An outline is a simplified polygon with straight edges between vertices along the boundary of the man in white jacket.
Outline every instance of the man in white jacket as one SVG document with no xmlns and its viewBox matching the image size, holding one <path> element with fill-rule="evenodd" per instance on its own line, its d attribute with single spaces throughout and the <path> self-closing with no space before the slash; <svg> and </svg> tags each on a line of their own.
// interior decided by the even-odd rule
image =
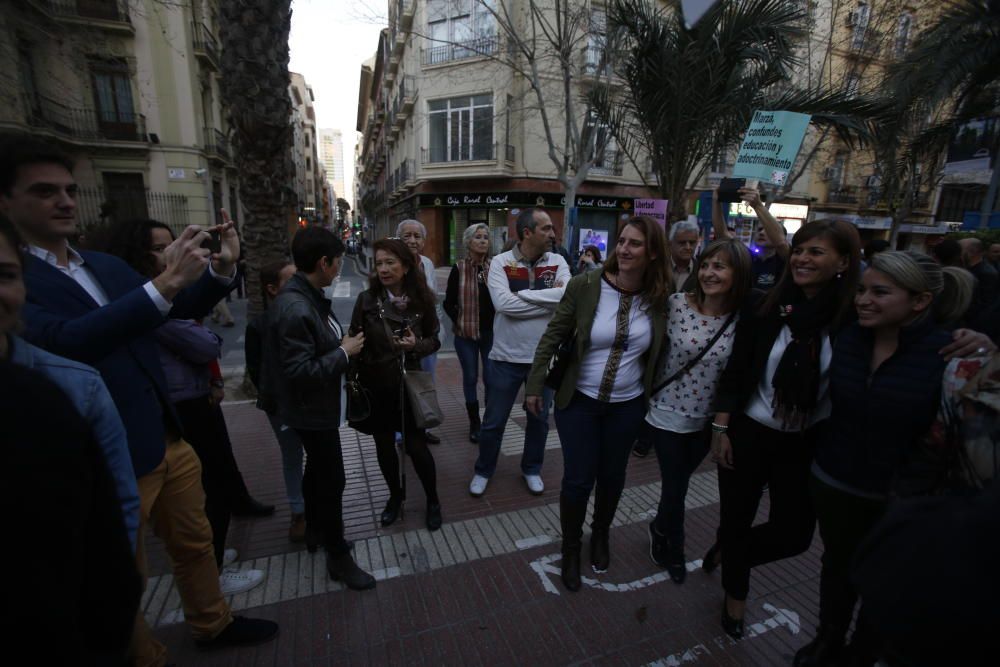
<svg viewBox="0 0 1000 667">
<path fill-rule="evenodd" d="M 562 257 L 549 250 L 555 235 L 551 218 L 541 209 L 527 209 L 518 216 L 516 226 L 519 242 L 515 247 L 493 258 L 489 270 L 488 285 L 496 312 L 494 323 L 494 340 L 490 356 L 492 369 L 486 395 L 486 407 L 479 439 L 480 453 L 475 465 L 475 475 L 470 484 L 470 493 L 477 497 L 481 496 L 495 470 L 505 427 L 518 393 L 530 371 L 536 346 L 562 297 L 571 275 L 568 265 Z M 548 413 L 554 393 L 546 389 L 542 411 L 537 416 L 527 413 L 527 426 L 521 464 L 522 474 L 531 493 L 538 495 L 544 492 L 544 484 L 540 475 L 548 431 Z"/>
</svg>

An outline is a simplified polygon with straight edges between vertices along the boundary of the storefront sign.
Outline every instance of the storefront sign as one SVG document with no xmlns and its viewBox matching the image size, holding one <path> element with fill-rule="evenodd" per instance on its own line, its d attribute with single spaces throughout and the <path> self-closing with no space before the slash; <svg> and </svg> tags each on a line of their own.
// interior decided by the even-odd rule
<svg viewBox="0 0 1000 667">
<path fill-rule="evenodd" d="M 775 203 L 770 205 L 769 211 L 776 219 L 794 219 L 805 220 L 808 216 L 809 207 L 805 205 Z M 757 217 L 754 209 L 744 202 L 730 203 L 729 215 L 734 216 L 749 217 L 753 218 Z"/>
<path fill-rule="evenodd" d="M 949 233 L 950 229 L 949 223 L 945 222 L 934 225 L 912 224 L 901 224 L 899 228 L 900 233 L 923 234 L 945 234 Z"/>
<path fill-rule="evenodd" d="M 810 120 L 810 115 L 784 111 L 769 111 L 757 110 L 746 133 L 737 158 L 733 172 L 733 177 L 755 179 L 776 185 L 783 185 L 796 158 Z"/>
<path fill-rule="evenodd" d="M 887 230 L 891 228 L 892 224 L 892 217 L 879 217 L 861 216 L 853 214 L 846 214 L 822 212 L 813 213 L 812 220 L 815 221 L 828 219 L 831 220 L 842 220 L 850 223 L 861 229 Z"/>
<path fill-rule="evenodd" d="M 488 193 L 460 193 L 422 194 L 418 196 L 418 207 L 461 207 L 484 208 L 505 208 L 534 206 L 550 208 L 561 208 L 565 206 L 565 196 L 559 193 L 495 192 Z M 615 197 L 585 195 L 576 197 L 576 206 L 580 208 L 607 210 L 624 210 L 628 211 L 632 209 L 632 199 Z"/>
<path fill-rule="evenodd" d="M 668 208 L 669 210 L 669 200 L 661 199 L 636 199 L 634 202 L 634 209 L 635 215 L 646 215 L 652 217 L 658 221 L 662 226 L 666 227 Z"/>
</svg>

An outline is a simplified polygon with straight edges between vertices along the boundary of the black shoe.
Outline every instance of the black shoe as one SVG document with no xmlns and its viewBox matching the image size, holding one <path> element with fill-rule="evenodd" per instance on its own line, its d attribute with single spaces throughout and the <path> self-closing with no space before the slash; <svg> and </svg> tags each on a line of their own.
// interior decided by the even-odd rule
<svg viewBox="0 0 1000 667">
<path fill-rule="evenodd" d="M 376 587 L 376 581 L 374 577 L 357 566 L 349 552 L 339 557 L 327 556 L 327 571 L 332 580 L 343 582 L 349 588 L 353 590 L 366 590 Z"/>
<path fill-rule="evenodd" d="M 481 422 L 479 414 L 479 405 L 478 401 L 465 403 L 470 423 L 469 436 L 469 440 L 473 443 L 478 443 L 479 437 L 479 433 L 481 426 Z"/>
<path fill-rule="evenodd" d="M 590 543 L 590 556 L 592 568 L 595 573 L 603 573 L 607 571 L 609 567 L 610 558 L 609 543 L 609 528 L 592 528 L 592 533 Z"/>
<path fill-rule="evenodd" d="M 424 432 L 426 442 L 429 444 L 434 445 L 440 444 L 441 441 L 439 437 L 428 430 Z"/>
<path fill-rule="evenodd" d="M 402 505 L 402 499 L 397 497 L 390 496 L 384 510 L 381 515 L 380 520 L 381 526 L 386 527 L 392 524 L 399 518 Z"/>
<path fill-rule="evenodd" d="M 735 639 L 742 639 L 744 636 L 744 620 L 734 618 L 729 615 L 726 603 L 727 597 L 724 597 L 721 618 L 722 627 L 726 634 Z"/>
<path fill-rule="evenodd" d="M 721 561 L 721 548 L 720 544 L 717 540 L 710 548 L 703 558 L 702 561 L 702 568 L 704 572 L 711 573 L 717 568 Z"/>
<path fill-rule="evenodd" d="M 317 551 L 322 539 L 322 531 L 311 523 L 306 522 L 305 535 L 304 537 L 307 549 L 309 553 L 314 553 Z"/>
<path fill-rule="evenodd" d="M 681 584 L 685 581 L 687 572 L 686 565 L 686 558 L 682 546 L 670 545 L 667 551 L 667 563 L 666 568 L 671 579 L 676 584 Z"/>
<path fill-rule="evenodd" d="M 642 458 L 646 457 L 650 452 L 652 445 L 650 441 L 645 439 L 638 439 L 634 444 L 632 451 L 632 454 L 637 457 Z"/>
<path fill-rule="evenodd" d="M 663 568 L 667 568 L 667 541 L 665 536 L 659 534 L 656 530 L 654 521 L 649 524 L 650 548 L 650 556 L 652 561 L 658 566 Z"/>
<path fill-rule="evenodd" d="M 278 624 L 269 620 L 248 618 L 241 616 L 234 616 L 232 622 L 217 636 L 208 640 L 196 640 L 195 644 L 200 650 L 207 651 L 242 646 L 250 646 L 260 644 L 274 639 L 280 630 Z"/>
<path fill-rule="evenodd" d="M 273 514 L 276 506 L 264 504 L 248 496 L 232 508 L 231 515 L 238 517 L 263 517 Z"/>
<path fill-rule="evenodd" d="M 440 529 L 443 522 L 440 503 L 435 502 L 427 504 L 426 523 L 427 530 L 432 532 Z"/>
<path fill-rule="evenodd" d="M 582 585 L 580 570 L 580 545 L 578 545 L 568 547 L 564 545 L 562 553 L 561 572 L 561 576 L 563 583 L 567 590 L 574 592 L 579 591 Z"/>
</svg>

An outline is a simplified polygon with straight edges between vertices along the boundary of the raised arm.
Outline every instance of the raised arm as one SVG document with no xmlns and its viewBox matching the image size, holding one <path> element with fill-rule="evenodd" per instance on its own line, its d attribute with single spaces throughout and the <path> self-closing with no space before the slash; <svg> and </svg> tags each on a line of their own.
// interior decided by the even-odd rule
<svg viewBox="0 0 1000 667">
<path fill-rule="evenodd" d="M 760 198 L 759 192 L 754 188 L 741 188 L 739 192 L 742 198 L 755 212 L 770 243 L 778 255 L 787 260 L 790 250 L 785 231 L 777 220 L 770 212 Z"/>
<path fill-rule="evenodd" d="M 718 200 L 718 190 L 717 188 L 712 191 L 712 223 L 716 241 L 717 240 L 732 238 L 733 234 L 728 229 L 726 225 L 721 204 Z"/>
</svg>

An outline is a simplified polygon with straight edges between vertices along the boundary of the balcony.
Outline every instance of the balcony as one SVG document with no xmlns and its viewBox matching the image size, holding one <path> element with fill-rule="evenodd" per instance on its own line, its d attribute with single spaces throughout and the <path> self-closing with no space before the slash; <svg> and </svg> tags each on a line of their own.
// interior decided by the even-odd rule
<svg viewBox="0 0 1000 667">
<path fill-rule="evenodd" d="M 416 0 L 397 0 L 397 14 L 401 30 L 408 32 L 412 26 L 416 9 Z"/>
<path fill-rule="evenodd" d="M 78 191 L 76 201 L 79 221 L 83 228 L 105 221 L 109 216 L 121 219 L 153 219 L 164 222 L 178 235 L 184 230 L 189 223 L 188 198 L 178 194 L 137 189 L 107 191 L 102 187 L 81 187 Z"/>
<path fill-rule="evenodd" d="M 128 110 L 101 110 L 67 107 L 47 98 L 39 98 L 36 107 L 28 113 L 27 123 L 35 129 L 50 132 L 58 136 L 86 143 L 125 142 L 141 143 L 143 148 L 147 148 L 147 141 L 144 115 Z"/>
<path fill-rule="evenodd" d="M 205 127 L 203 131 L 205 143 L 204 149 L 207 156 L 211 159 L 216 159 L 222 162 L 227 163 L 231 161 L 228 139 L 225 134 L 218 130 L 210 127 Z"/>
<path fill-rule="evenodd" d="M 589 170 L 588 176 L 609 176 L 620 177 L 623 173 L 623 154 L 617 151 L 613 151 L 605 150 L 602 155 Z"/>
<path fill-rule="evenodd" d="M 488 57 L 497 54 L 500 48 L 500 40 L 496 36 L 479 38 L 458 44 L 448 44 L 422 49 L 422 65 L 427 66 L 439 65 L 473 58 Z"/>
<path fill-rule="evenodd" d="M 482 148 L 476 147 L 464 156 L 450 156 L 443 150 L 432 150 L 425 148 L 421 148 L 421 164 L 430 165 L 443 165 L 469 163 L 496 162 L 499 156 L 503 156 L 503 161 L 507 163 L 513 163 L 515 155 L 514 145 L 495 143 Z"/>
<path fill-rule="evenodd" d="M 846 187 L 836 190 L 831 190 L 827 196 L 826 203 L 829 204 L 851 206 L 857 205 L 859 201 L 855 188 L 851 187 Z"/>
<path fill-rule="evenodd" d="M 414 185 L 416 180 L 416 175 L 414 166 L 414 162 L 412 158 L 407 158 L 401 163 L 400 168 L 401 186 L 405 188 Z"/>
<path fill-rule="evenodd" d="M 397 99 L 399 103 L 399 113 L 406 117 L 412 110 L 415 101 L 416 91 L 413 77 L 408 75 L 401 78 L 398 83 L 398 88 Z"/>
<path fill-rule="evenodd" d="M 130 19 L 127 0 L 35 0 L 34 4 L 44 11 L 53 15 L 63 21 L 102 27 L 111 31 L 133 34 L 134 28 Z"/>
<path fill-rule="evenodd" d="M 206 25 L 202 23 L 195 23 L 192 25 L 193 43 L 193 49 L 196 57 L 210 69 L 218 72 L 220 59 L 219 58 L 220 51 L 218 41 Z"/>
<path fill-rule="evenodd" d="M 406 39 L 406 35 L 403 31 L 397 30 L 391 35 L 392 43 L 392 48 L 391 55 L 398 59 L 401 55 L 405 46 Z"/>
</svg>

